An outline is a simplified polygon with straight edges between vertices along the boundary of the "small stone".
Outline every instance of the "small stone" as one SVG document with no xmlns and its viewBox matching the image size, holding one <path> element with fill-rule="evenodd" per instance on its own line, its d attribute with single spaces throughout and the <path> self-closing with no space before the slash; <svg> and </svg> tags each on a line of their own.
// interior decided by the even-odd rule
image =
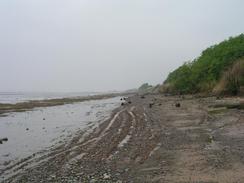
<svg viewBox="0 0 244 183">
<path fill-rule="evenodd" d="M 106 173 L 103 175 L 104 180 L 105 179 L 110 179 L 111 177 L 112 176 Z"/>
<path fill-rule="evenodd" d="M 98 181 L 96 179 L 92 179 L 91 178 L 90 183 L 96 183 Z"/>
<path fill-rule="evenodd" d="M 30 130 L 28 129 L 30 128 L 26 128 L 26 131 Z"/>
<path fill-rule="evenodd" d="M 8 141 L 8 138 L 4 137 L 6 138 L 0 139 L 3 141 Z"/>
<path fill-rule="evenodd" d="M 152 106 L 155 104 L 153 103 L 149 103 L 149 107 L 152 108 Z"/>
<path fill-rule="evenodd" d="M 54 175 L 49 176 L 53 179 L 55 179 L 57 177 Z"/>
<path fill-rule="evenodd" d="M 176 103 L 175 106 L 176 107 L 180 107 L 182 105 L 180 103 Z"/>
</svg>

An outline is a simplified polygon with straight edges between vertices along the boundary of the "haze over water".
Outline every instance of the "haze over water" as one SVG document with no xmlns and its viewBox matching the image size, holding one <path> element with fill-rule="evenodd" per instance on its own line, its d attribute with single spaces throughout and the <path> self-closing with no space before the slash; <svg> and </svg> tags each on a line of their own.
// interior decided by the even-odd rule
<svg viewBox="0 0 244 183">
<path fill-rule="evenodd" d="M 69 98 L 87 96 L 94 95 L 100 93 L 90 92 L 0 92 L 0 105 L 1 103 L 8 104 L 13 104 L 21 102 L 26 102 L 32 100 L 41 100 L 50 99 L 65 98 Z"/>
<path fill-rule="evenodd" d="M 186 61 L 192 60 L 200 54 L 202 50 L 231 36 L 237 35 L 243 32 L 244 26 L 240 19 L 244 16 L 244 0 L 188 0 L 184 1 L 172 0 L 125 0 L 121 1 L 111 0 L 69 0 L 2 0 L 0 4 L 0 91 L 38 91 L 71 92 L 121 90 L 139 87 L 142 83 L 147 82 L 154 84 L 162 83 L 168 73 Z"/>
</svg>

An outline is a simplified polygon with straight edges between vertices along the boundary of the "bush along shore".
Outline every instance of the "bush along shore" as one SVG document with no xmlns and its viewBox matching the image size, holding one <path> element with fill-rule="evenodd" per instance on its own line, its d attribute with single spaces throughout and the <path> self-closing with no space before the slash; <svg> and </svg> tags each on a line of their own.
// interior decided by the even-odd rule
<svg viewBox="0 0 244 183">
<path fill-rule="evenodd" d="M 169 74 L 167 79 L 165 81 L 160 90 L 165 93 L 182 94 L 210 93 L 220 95 L 243 95 L 244 79 L 244 33 L 236 37 L 232 37 L 216 45 L 210 47 L 203 51 L 199 57 L 192 61 L 186 62 L 181 66 Z"/>
</svg>

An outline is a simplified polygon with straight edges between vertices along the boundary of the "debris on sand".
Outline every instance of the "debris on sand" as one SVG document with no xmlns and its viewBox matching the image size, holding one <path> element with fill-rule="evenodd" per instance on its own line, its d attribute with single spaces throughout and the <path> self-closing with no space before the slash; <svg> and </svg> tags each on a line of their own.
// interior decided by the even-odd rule
<svg viewBox="0 0 244 183">
<path fill-rule="evenodd" d="M 209 135 L 207 140 L 209 144 L 210 143 L 213 143 L 214 139 L 215 138 L 211 135 Z"/>
<path fill-rule="evenodd" d="M 3 144 L 3 142 L 7 142 L 8 140 L 9 139 L 5 137 L 5 138 L 0 139 L 0 144 Z"/>
<path fill-rule="evenodd" d="M 149 102 L 149 108 L 153 108 L 151 107 L 156 103 L 151 102 L 150 104 Z"/>
<path fill-rule="evenodd" d="M 8 138 L 6 137 L 0 140 L 4 141 L 8 141 Z"/>
<path fill-rule="evenodd" d="M 104 173 L 103 178 L 104 179 L 110 179 L 111 177 L 111 175 L 106 173 Z"/>
<path fill-rule="evenodd" d="M 180 103 L 176 103 L 175 106 L 176 107 L 181 107 L 181 104 Z"/>
</svg>

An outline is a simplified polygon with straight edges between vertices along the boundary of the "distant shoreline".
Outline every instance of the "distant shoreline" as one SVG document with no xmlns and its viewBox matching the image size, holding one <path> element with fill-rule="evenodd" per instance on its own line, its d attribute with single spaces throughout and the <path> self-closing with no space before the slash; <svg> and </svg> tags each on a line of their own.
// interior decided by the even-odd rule
<svg viewBox="0 0 244 183">
<path fill-rule="evenodd" d="M 38 107 L 48 107 L 62 105 L 76 103 L 76 102 L 80 102 L 92 100 L 97 100 L 106 99 L 119 96 L 133 94 L 131 93 L 126 93 L 120 92 L 122 93 L 115 93 L 96 95 L 89 96 L 73 97 L 61 98 L 53 99 L 35 100 L 31 100 L 26 102 L 22 102 L 14 104 L 10 104 L 0 103 L 0 116 L 4 116 L 6 113 L 15 112 L 23 112 Z"/>
</svg>

